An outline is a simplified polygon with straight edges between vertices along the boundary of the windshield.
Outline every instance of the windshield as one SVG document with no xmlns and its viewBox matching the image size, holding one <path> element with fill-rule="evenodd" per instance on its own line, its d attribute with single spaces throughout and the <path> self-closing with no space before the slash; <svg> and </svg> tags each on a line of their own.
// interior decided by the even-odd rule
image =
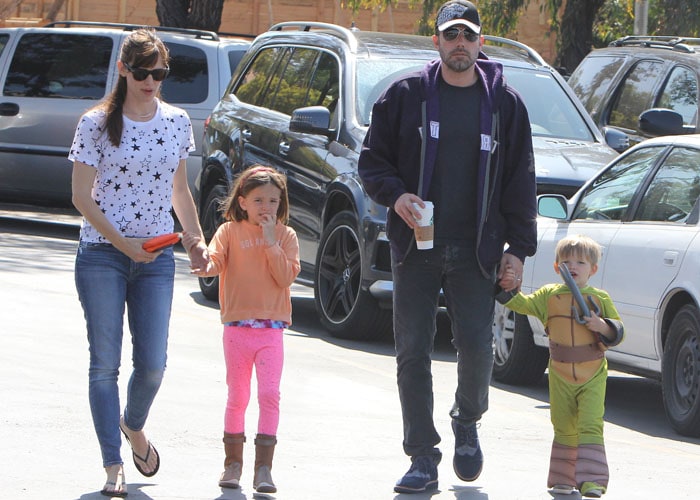
<svg viewBox="0 0 700 500">
<path fill-rule="evenodd" d="M 420 69 L 425 66 L 427 60 L 393 59 L 375 59 L 357 60 L 357 76 L 356 87 L 357 91 L 356 108 L 358 123 L 369 126 L 372 108 L 375 101 L 388 86 L 400 76 L 406 73 Z"/>
<path fill-rule="evenodd" d="M 505 67 L 504 72 L 507 83 L 517 90 L 522 97 L 528 110 L 533 136 L 552 137 L 585 141 L 590 141 L 594 139 L 592 133 L 572 100 L 560 84 L 551 74 L 510 67 Z"/>
<path fill-rule="evenodd" d="M 511 67 L 504 67 L 506 81 L 520 93 L 528 109 L 533 136 L 549 137 L 583 141 L 594 141 L 592 133 L 570 97 L 551 74 Z M 357 95 L 356 99 L 358 122 L 368 127 L 373 104 L 386 87 L 401 75 L 411 71 L 420 70 L 427 62 L 423 60 L 409 60 L 369 59 L 357 61 Z"/>
</svg>

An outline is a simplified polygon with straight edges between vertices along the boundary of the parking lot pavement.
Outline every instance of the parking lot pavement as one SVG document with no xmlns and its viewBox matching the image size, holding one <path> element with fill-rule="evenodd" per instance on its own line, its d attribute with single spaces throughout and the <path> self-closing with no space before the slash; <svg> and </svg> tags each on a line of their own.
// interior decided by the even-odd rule
<svg viewBox="0 0 700 500">
<path fill-rule="evenodd" d="M 4 232 L 0 226 L 0 412 L 0 499 L 99 499 L 104 478 L 87 402 L 87 351 L 82 314 L 73 285 L 72 262 L 76 241 Z M 294 286 L 294 325 L 285 335 L 286 358 L 282 386 L 281 422 L 273 474 L 280 491 L 273 498 L 299 500 L 368 500 L 428 498 L 424 495 L 396 495 L 391 488 L 409 464 L 401 449 L 401 422 L 395 384 L 395 367 L 392 345 L 341 341 L 328 337 L 317 325 L 310 290 Z M 134 468 L 126 442 L 122 447 L 130 499 L 253 499 L 251 483 L 256 412 L 254 397 L 249 410 L 242 490 L 222 490 L 216 485 L 223 461 L 221 437 L 226 389 L 217 308 L 202 299 L 195 279 L 188 275 L 185 258 L 179 254 L 167 374 L 145 430 L 162 455 L 161 470 L 152 478 L 143 478 Z M 429 498 L 470 500 L 553 500 L 545 488 L 551 433 L 545 383 L 529 388 L 493 386 L 489 410 L 481 422 L 480 435 L 486 460 L 482 476 L 472 484 L 457 480 L 451 467 L 453 441 L 448 414 L 455 385 L 455 360 L 447 342 L 439 340 L 433 363 L 436 423 L 443 438 L 439 490 Z M 664 419 L 658 384 L 613 372 L 609 384 L 606 436 L 611 473 L 609 500 L 684 499 L 697 498 L 692 481 L 700 467 L 699 441 L 674 435 Z M 123 355 L 123 380 L 128 374 L 130 351 L 127 339 Z"/>
</svg>

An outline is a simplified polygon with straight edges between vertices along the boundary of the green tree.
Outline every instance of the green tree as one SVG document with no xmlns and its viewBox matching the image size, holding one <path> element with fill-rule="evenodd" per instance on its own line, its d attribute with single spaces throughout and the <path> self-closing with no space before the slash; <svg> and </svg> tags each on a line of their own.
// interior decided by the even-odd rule
<svg viewBox="0 0 700 500">
<path fill-rule="evenodd" d="M 557 55 L 553 64 L 572 70 L 593 47 L 605 46 L 613 40 L 633 33 L 634 21 L 634 0 L 545 0 L 541 7 L 548 13 L 550 20 L 550 34 L 557 36 Z M 697 0 L 649 0 L 648 34 L 653 35 L 682 35 L 694 37 L 700 36 L 700 11 L 697 7 Z M 500 36 L 513 37 L 519 17 L 532 0 L 474 0 L 479 8 L 484 32 Z M 422 2 L 409 0 L 409 6 L 416 7 L 419 3 L 422 7 L 422 15 L 416 30 L 418 34 L 428 35 L 434 33 L 434 18 L 437 10 L 444 0 L 426 0 Z M 390 4 L 395 4 L 397 0 L 347 0 L 347 6 L 355 11 L 361 8 L 384 8 Z"/>
</svg>

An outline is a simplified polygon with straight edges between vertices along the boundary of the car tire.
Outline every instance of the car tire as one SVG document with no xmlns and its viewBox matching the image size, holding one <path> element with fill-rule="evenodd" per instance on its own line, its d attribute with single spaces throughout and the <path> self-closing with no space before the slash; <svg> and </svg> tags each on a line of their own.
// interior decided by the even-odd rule
<svg viewBox="0 0 700 500">
<path fill-rule="evenodd" d="M 205 201 L 202 207 L 200 223 L 206 242 L 209 243 L 219 226 L 224 220 L 219 208 L 222 202 L 228 194 L 228 188 L 221 184 L 216 184 L 211 189 L 206 196 Z M 219 279 L 217 275 L 213 277 L 198 277 L 200 289 L 205 298 L 214 301 L 218 301 Z"/>
<path fill-rule="evenodd" d="M 685 305 L 676 314 L 670 326 L 668 336 L 664 346 L 662 369 L 662 388 L 664 405 L 667 417 L 673 428 L 681 435 L 696 437 L 700 437 L 700 312 L 695 305 Z"/>
<path fill-rule="evenodd" d="M 356 215 L 350 211 L 341 211 L 333 217 L 321 235 L 314 274 L 314 292 L 316 308 L 323 326 L 333 337 L 358 340 L 376 340 L 385 338 L 391 335 L 391 311 L 380 307 L 378 301 L 362 286 L 363 278 L 363 250 L 358 233 L 358 223 Z"/>
<path fill-rule="evenodd" d="M 533 333 L 526 316 L 515 313 L 501 304 L 496 303 L 493 328 L 494 340 L 494 356 L 493 377 L 496 381 L 512 385 L 534 385 L 541 381 L 548 363 L 549 355 L 548 350 L 534 344 Z"/>
</svg>

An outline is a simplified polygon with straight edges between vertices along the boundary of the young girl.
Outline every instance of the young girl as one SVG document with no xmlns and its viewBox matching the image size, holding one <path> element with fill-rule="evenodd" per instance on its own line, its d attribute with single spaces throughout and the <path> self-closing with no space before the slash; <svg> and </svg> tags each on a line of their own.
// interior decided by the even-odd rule
<svg viewBox="0 0 700 500">
<path fill-rule="evenodd" d="M 255 365 L 258 389 L 259 418 L 254 471 L 254 489 L 262 493 L 273 493 L 277 490 L 270 475 L 279 419 L 280 382 L 283 362 L 283 329 L 291 325 L 291 302 L 290 287 L 300 271 L 298 241 L 295 231 L 286 225 L 288 217 L 288 197 L 285 177 L 270 167 L 255 166 L 241 173 L 222 208 L 226 222 L 219 227 L 209 246 L 210 261 L 204 269 L 194 267 L 192 272 L 202 277 L 220 275 L 219 296 L 224 334 L 224 351 L 227 373 L 228 396 L 224 425 L 225 469 L 219 480 L 220 487 L 237 488 L 241 477 L 245 424 L 245 413 L 250 397 L 251 371 Z M 186 249 L 198 242 L 198 237 L 185 232 L 183 242 Z"/>
</svg>

